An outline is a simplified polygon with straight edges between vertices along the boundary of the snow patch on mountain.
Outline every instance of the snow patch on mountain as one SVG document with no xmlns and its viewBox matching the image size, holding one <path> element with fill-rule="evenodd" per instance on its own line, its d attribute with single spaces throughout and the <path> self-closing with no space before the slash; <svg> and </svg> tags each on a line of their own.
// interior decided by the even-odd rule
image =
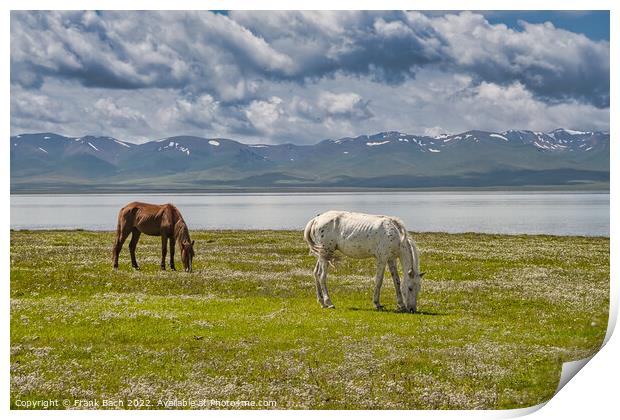
<svg viewBox="0 0 620 420">
<path fill-rule="evenodd" d="M 389 141 L 391 140 L 386 140 L 388 141 L 376 142 L 366 142 L 366 145 L 369 146 L 378 146 L 383 145 L 391 142 Z"/>
<path fill-rule="evenodd" d="M 88 142 L 88 145 L 96 151 L 101 151 L 96 147 L 92 144 L 92 143 Z"/>
<path fill-rule="evenodd" d="M 176 150 L 181 152 L 184 153 L 189 156 L 190 154 L 190 149 L 186 147 L 185 147 L 178 143 L 173 141 L 169 141 L 168 145 L 161 147 L 160 147 L 156 150 L 159 151 L 170 149 Z"/>
<path fill-rule="evenodd" d="M 117 143 L 118 143 L 118 144 L 128 148 L 129 148 L 132 147 L 127 144 L 121 141 L 114 139 L 112 140 Z"/>
<path fill-rule="evenodd" d="M 571 135 L 584 135 L 589 133 L 581 131 L 580 131 L 568 129 L 563 129 L 563 131 Z"/>
<path fill-rule="evenodd" d="M 493 133 L 488 136 L 492 137 L 504 140 L 504 141 L 508 141 L 509 140 L 505 137 L 499 134 L 497 134 Z"/>
<path fill-rule="evenodd" d="M 44 149 L 40 147 L 38 147 L 38 149 L 47 154 L 49 154 L 48 151 L 47 151 Z"/>
<path fill-rule="evenodd" d="M 214 140 L 209 140 L 209 142 L 208 143 L 213 146 L 220 146 L 220 143 L 218 141 Z"/>
</svg>

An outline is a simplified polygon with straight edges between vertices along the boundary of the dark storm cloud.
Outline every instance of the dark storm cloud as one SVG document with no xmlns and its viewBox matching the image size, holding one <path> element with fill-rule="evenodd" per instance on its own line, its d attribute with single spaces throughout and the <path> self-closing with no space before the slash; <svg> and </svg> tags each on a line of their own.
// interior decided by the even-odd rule
<svg viewBox="0 0 620 420">
<path fill-rule="evenodd" d="M 469 13 L 430 17 L 418 13 L 394 12 L 233 12 L 228 16 L 206 12 L 82 12 L 12 12 L 12 38 L 11 57 L 12 83 L 37 89 L 46 77 L 76 80 L 85 86 L 116 89 L 171 88 L 210 93 L 217 100 L 225 102 L 248 102 L 261 96 L 260 80 L 308 82 L 338 73 L 366 76 L 383 83 L 397 84 L 414 77 L 417 69 L 430 66 L 442 71 L 469 73 L 475 80 L 509 85 L 517 80 L 541 99 L 551 102 L 575 100 L 606 108 L 609 104 L 609 43 L 602 41 L 594 42 L 582 35 L 558 29 L 549 24 L 531 25 L 523 22 L 520 32 L 501 25 L 491 25 L 482 15 Z"/>
<path fill-rule="evenodd" d="M 287 74 L 293 64 L 289 57 L 271 48 L 268 44 L 225 16 L 211 13 L 159 12 L 137 12 L 133 13 L 113 12 L 98 13 L 24 12 L 13 12 L 11 16 L 11 54 L 12 82 L 27 87 L 40 87 L 42 78 L 72 79 L 85 86 L 116 89 L 168 88 L 198 92 L 206 91 L 215 94 L 219 100 L 232 101 L 251 97 L 257 85 L 256 79 L 267 76 L 280 77 Z"/>
<path fill-rule="evenodd" d="M 236 12 L 231 12 L 231 17 L 265 39 L 270 45 L 292 57 L 298 65 L 295 72 L 291 76 L 299 79 L 318 78 L 338 72 L 362 76 L 369 75 L 376 80 L 385 83 L 401 83 L 407 78 L 415 76 L 415 69 L 425 65 L 444 61 L 440 47 L 445 45 L 445 39 L 426 22 L 418 25 L 405 22 L 406 16 L 400 12 Z"/>
<path fill-rule="evenodd" d="M 456 72 L 467 72 L 480 82 L 491 82 L 507 86 L 515 82 L 521 83 L 538 98 L 552 104 L 573 100 L 594 105 L 600 108 L 609 107 L 609 91 L 610 87 L 609 70 L 609 43 L 605 41 L 593 41 L 581 34 L 577 34 L 556 28 L 549 22 L 536 25 L 521 21 L 521 31 L 508 28 L 504 24 L 491 25 L 482 15 L 464 12 L 458 15 L 449 14 L 432 20 L 434 28 L 448 39 L 449 47 L 445 54 L 451 58 L 451 68 Z"/>
<path fill-rule="evenodd" d="M 231 12 L 227 14 L 204 12 L 37 12 L 15 11 L 11 13 L 11 127 L 14 132 L 42 130 L 84 135 L 93 131 L 142 140 L 183 133 L 251 138 L 261 142 L 295 141 L 305 143 L 324 138 L 389 130 L 448 130 L 526 128 L 538 130 L 563 126 L 587 129 L 609 129 L 609 42 L 556 28 L 551 23 L 514 25 L 492 24 L 480 13 L 423 14 L 415 12 L 296 12 Z"/>
</svg>

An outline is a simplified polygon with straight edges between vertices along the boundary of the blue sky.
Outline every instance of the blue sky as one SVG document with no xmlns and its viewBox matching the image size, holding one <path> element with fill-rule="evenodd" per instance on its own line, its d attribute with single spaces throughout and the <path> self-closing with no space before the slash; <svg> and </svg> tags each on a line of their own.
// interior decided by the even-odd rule
<svg viewBox="0 0 620 420">
<path fill-rule="evenodd" d="M 510 129 L 551 130 L 558 127 L 591 130 L 609 130 L 609 14 L 605 12 L 510 11 L 458 12 L 373 11 L 315 12 L 288 11 L 276 12 L 57 12 L 11 12 L 11 134 L 46 131 L 69 135 L 106 135 L 137 142 L 183 134 L 230 138 L 251 142 L 274 143 L 313 143 L 324 139 L 393 130 L 417 134 L 435 134 L 479 129 L 497 131 Z"/>
<path fill-rule="evenodd" d="M 518 21 L 525 20 L 531 23 L 543 23 L 550 20 L 556 27 L 583 34 L 593 40 L 610 40 L 610 19 L 609 11 L 495 11 L 497 12 L 484 13 L 490 23 L 503 23 L 512 28 L 519 28 Z"/>
</svg>

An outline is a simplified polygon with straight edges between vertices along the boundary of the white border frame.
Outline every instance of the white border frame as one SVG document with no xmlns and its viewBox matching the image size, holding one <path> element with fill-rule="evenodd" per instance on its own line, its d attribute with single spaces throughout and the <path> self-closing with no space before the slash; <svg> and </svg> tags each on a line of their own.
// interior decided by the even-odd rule
<svg viewBox="0 0 620 420">
<path fill-rule="evenodd" d="M 474 418 L 507 418 L 532 413 L 530 418 L 539 419 L 560 417 L 564 419 L 591 417 L 609 418 L 609 413 L 618 412 L 617 392 L 620 375 L 620 340 L 612 335 L 618 315 L 618 263 L 611 258 L 611 279 L 610 316 L 605 345 L 579 373 L 546 404 L 518 410 L 478 411 L 394 411 L 377 413 L 373 411 L 356 411 L 355 415 L 363 419 L 378 416 L 424 419 L 429 418 L 449 419 Z M 617 72 L 618 44 L 617 18 L 619 13 L 619 2 L 592 0 L 587 2 L 538 0 L 506 1 L 470 0 L 466 2 L 451 0 L 436 0 L 429 2 L 395 1 L 389 0 L 380 2 L 365 0 L 332 1 L 318 0 L 293 3 L 281 0 L 268 0 L 260 3 L 262 10 L 318 9 L 331 10 L 356 9 L 396 10 L 401 9 L 426 10 L 610 10 L 611 39 L 611 76 Z M 78 416 L 82 417 L 114 418 L 118 416 L 178 417 L 205 416 L 205 411 L 139 412 L 132 411 L 60 412 L 22 411 L 9 410 L 10 361 L 9 357 L 10 287 L 10 238 L 8 234 L 10 227 L 10 162 L 7 142 L 0 158 L 0 173 L 2 177 L 2 204 L 0 208 L 5 232 L 0 243 L 2 303 L 3 315 L 1 324 L 2 344 L 0 348 L 1 371 L 0 390 L 0 410 L 6 411 L 11 418 L 31 418 L 46 416 L 53 418 Z M 1 18 L 2 36 L 2 56 L 6 63 L 2 67 L 2 127 L 7 139 L 10 132 L 10 14 L 9 10 L 50 9 L 96 9 L 141 10 L 151 9 L 180 10 L 205 9 L 209 10 L 256 9 L 257 4 L 246 0 L 212 1 L 203 2 L 187 0 L 166 1 L 158 0 L 135 0 L 130 2 L 117 0 L 97 1 L 58 0 L 52 1 L 30 0 L 10 1 L 3 3 Z M 303 411 L 291 410 L 271 412 L 235 411 L 218 411 L 212 415 L 225 419 L 232 419 L 269 415 L 275 418 L 310 417 L 335 418 L 344 414 L 340 411 Z M 617 195 L 618 177 L 613 165 L 618 161 L 618 148 L 612 139 L 611 144 L 611 183 L 610 214 L 618 214 Z M 617 114 L 613 106 L 618 98 L 618 85 L 612 76 L 611 83 L 610 133 L 615 134 L 619 128 Z M 611 255 L 615 256 L 617 248 L 615 218 L 610 219 Z"/>
</svg>

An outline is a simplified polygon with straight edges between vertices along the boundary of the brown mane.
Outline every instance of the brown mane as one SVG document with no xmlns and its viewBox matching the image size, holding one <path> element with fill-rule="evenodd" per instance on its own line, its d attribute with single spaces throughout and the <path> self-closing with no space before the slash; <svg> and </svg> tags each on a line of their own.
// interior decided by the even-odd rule
<svg viewBox="0 0 620 420">
<path fill-rule="evenodd" d="M 190 237 L 188 228 L 183 218 L 181 216 L 175 224 L 174 229 L 174 238 L 178 244 L 188 244 L 192 242 Z"/>
</svg>

